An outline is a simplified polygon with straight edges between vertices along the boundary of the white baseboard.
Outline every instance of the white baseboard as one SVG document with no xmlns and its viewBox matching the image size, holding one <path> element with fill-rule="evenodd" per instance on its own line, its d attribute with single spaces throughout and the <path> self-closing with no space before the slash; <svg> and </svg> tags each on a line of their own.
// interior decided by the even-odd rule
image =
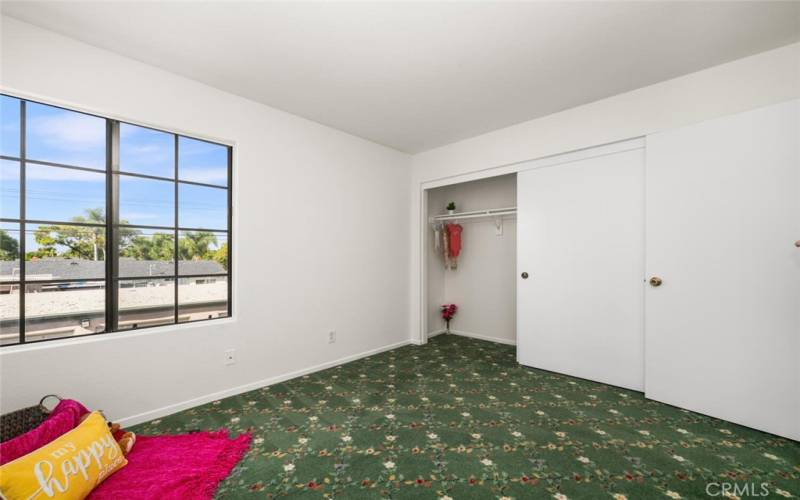
<svg viewBox="0 0 800 500">
<path fill-rule="evenodd" d="M 516 340 L 507 339 L 498 337 L 494 337 L 476 333 L 469 332 L 458 330 L 450 330 L 450 334 L 452 334 L 481 340 L 510 345 L 516 345 Z M 429 338 L 435 335 L 438 335 L 445 332 L 445 330 L 429 333 Z"/>
<path fill-rule="evenodd" d="M 159 418 L 184 410 L 220 399 L 237 395 L 246 392 L 254 390 L 343 364 L 411 344 L 410 339 L 348 356 L 300 370 L 257 381 L 198 397 L 117 420 L 122 427 L 127 427 Z"/>
<path fill-rule="evenodd" d="M 439 329 L 441 330 L 436 330 L 427 334 L 428 339 L 432 338 L 432 337 L 446 333 L 447 330 L 443 329 Z"/>
</svg>

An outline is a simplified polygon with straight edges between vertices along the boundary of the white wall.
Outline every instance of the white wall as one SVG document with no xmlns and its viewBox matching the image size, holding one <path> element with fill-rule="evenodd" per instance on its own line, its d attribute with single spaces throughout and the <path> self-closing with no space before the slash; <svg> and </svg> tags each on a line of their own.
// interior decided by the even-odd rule
<svg viewBox="0 0 800 500">
<path fill-rule="evenodd" d="M 446 326 L 440 316 L 438 305 L 445 303 L 456 303 L 460 308 L 451 324 L 451 330 L 460 333 L 507 343 L 514 343 L 516 339 L 516 218 L 504 218 L 502 236 L 497 236 L 494 219 L 461 219 L 463 246 L 456 270 L 444 270 L 443 257 L 433 253 L 433 230 L 428 226 L 427 300 L 428 318 L 427 333 L 440 331 Z M 446 212 L 445 207 L 450 200 L 456 203 L 458 212 L 493 208 L 511 207 L 516 205 L 516 174 L 512 174 L 432 189 L 428 191 L 428 215 L 438 215 Z"/>
<path fill-rule="evenodd" d="M 408 342 L 408 206 L 409 158 L 404 154 L 6 17 L 2 18 L 2 89 L 94 112 L 210 138 L 235 141 L 234 188 L 234 319 L 202 324 L 6 348 L 0 354 L 0 404 L 3 412 L 34 404 L 43 394 L 56 393 L 77 398 L 88 406 L 104 409 L 111 419 L 135 422 L 202 401 L 206 395 L 257 387 L 266 381 L 367 351 Z M 237 365 L 223 365 L 223 350 L 237 348 Z M 337 329 L 338 343 L 327 344 L 327 330 Z"/>
<path fill-rule="evenodd" d="M 423 337 L 422 317 L 426 307 L 422 302 L 420 249 L 423 223 L 421 196 L 423 187 L 430 187 L 518 171 L 516 163 L 583 148 L 614 142 L 800 97 L 800 43 L 787 46 L 626 93 L 425 152 L 412 157 L 410 246 L 411 250 L 410 289 L 410 336 L 418 343 Z"/>
</svg>

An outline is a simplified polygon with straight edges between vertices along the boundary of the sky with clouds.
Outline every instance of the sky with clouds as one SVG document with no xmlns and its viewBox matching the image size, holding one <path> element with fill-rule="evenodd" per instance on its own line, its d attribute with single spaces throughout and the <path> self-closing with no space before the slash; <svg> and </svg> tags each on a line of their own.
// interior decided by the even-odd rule
<svg viewBox="0 0 800 500">
<path fill-rule="evenodd" d="M 28 159 L 105 170 L 105 119 L 36 103 L 28 102 L 26 121 L 26 154 Z M 85 215 L 86 209 L 105 208 L 105 174 L 26 163 L 26 218 L 36 220 L 67 221 L 76 216 Z M 120 171 L 174 179 L 175 135 L 123 123 L 120 127 Z M 174 226 L 174 182 L 120 175 L 120 217 L 132 225 Z M 222 186 L 227 186 L 227 147 L 179 136 L 178 141 L 179 160 L 178 179 Z M 227 224 L 227 190 L 188 184 L 179 184 L 179 218 L 181 227 L 225 230 Z M 19 157 L 20 108 L 18 99 L 2 96 L 0 100 L 0 155 Z M 3 218 L 19 218 L 20 165 L 17 161 L 2 159 L 0 163 L 0 212 Z M 13 224 L 3 223 L 2 229 L 13 229 Z"/>
</svg>

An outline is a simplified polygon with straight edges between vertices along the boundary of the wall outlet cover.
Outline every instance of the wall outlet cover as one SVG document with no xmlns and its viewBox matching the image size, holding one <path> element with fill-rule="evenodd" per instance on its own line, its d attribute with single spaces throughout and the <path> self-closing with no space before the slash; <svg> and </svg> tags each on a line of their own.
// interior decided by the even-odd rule
<svg viewBox="0 0 800 500">
<path fill-rule="evenodd" d="M 236 352 L 235 349 L 229 349 L 225 351 L 224 361 L 225 365 L 232 365 L 236 363 L 236 355 L 235 357 Z"/>
</svg>

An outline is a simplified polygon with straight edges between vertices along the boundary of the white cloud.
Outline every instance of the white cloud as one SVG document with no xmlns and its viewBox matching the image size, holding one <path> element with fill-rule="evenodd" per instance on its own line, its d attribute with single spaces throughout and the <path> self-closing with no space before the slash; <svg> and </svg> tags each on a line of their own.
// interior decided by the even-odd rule
<svg viewBox="0 0 800 500">
<path fill-rule="evenodd" d="M 180 179 L 209 184 L 225 184 L 227 181 L 227 170 L 223 168 L 194 168 L 188 169 L 184 168 L 184 171 L 190 175 L 182 174 Z"/>
<path fill-rule="evenodd" d="M 26 163 L 26 180 L 57 181 L 61 182 L 66 181 L 93 182 L 105 182 L 105 174 L 72 169 L 40 165 L 32 163 Z"/>
<path fill-rule="evenodd" d="M 105 142 L 105 122 L 98 118 L 71 112 L 64 112 L 55 114 L 33 118 L 28 129 L 29 139 L 37 138 L 45 144 L 62 150 L 83 151 L 88 147 L 103 147 Z"/>
<path fill-rule="evenodd" d="M 28 116 L 27 152 L 30 159 L 38 159 L 70 165 L 77 165 L 101 169 L 105 168 L 105 121 L 99 118 L 72 112 L 47 110 L 43 112 L 36 107 Z"/>
</svg>

